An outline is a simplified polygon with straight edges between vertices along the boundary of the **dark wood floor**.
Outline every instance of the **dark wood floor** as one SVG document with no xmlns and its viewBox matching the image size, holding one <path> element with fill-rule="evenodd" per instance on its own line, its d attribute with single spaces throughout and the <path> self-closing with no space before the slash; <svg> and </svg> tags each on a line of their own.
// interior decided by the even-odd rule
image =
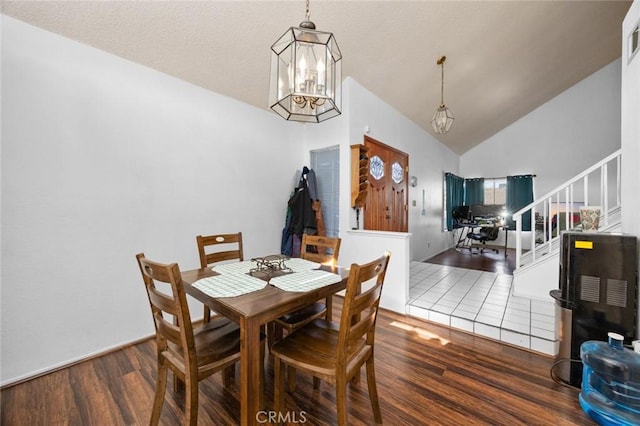
<svg viewBox="0 0 640 426">
<path fill-rule="evenodd" d="M 579 407 L 576 390 L 556 384 L 549 376 L 552 359 L 475 336 L 382 310 L 378 318 L 375 355 L 378 386 L 384 423 L 391 425 L 594 425 Z M 143 425 L 149 422 L 156 375 L 155 341 L 149 340 L 6 389 L 1 390 L 1 425 Z M 314 392 L 311 377 L 299 374 L 297 392 L 286 397 L 286 407 L 301 420 L 303 415 L 308 425 L 335 425 L 335 393 L 331 385 L 324 383 Z M 238 390 L 234 383 L 227 389 L 223 388 L 220 376 L 216 375 L 200 383 L 199 425 L 236 425 L 239 412 Z M 354 425 L 369 425 L 373 423 L 364 372 L 360 384 L 349 386 L 350 423 Z M 161 420 L 163 425 L 175 425 L 181 423 L 184 403 L 183 397 L 168 389 Z M 271 407 L 273 395 L 272 362 L 268 360 L 265 399 L 266 407 Z M 336 315 L 340 310 L 341 300 L 336 298 Z"/>
<path fill-rule="evenodd" d="M 504 249 L 501 247 L 498 253 L 486 250 L 482 253 L 478 250 L 474 248 L 473 250 L 456 248 L 452 248 L 437 255 L 425 261 L 431 263 L 444 265 L 491 272 L 495 272 L 512 275 L 515 268 L 515 249 L 507 249 L 507 257 L 504 256 Z"/>
</svg>

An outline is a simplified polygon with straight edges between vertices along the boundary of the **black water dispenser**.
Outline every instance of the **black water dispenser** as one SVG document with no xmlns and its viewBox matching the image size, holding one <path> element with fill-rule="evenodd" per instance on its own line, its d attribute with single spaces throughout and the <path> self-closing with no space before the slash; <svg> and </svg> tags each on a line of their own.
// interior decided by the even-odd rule
<svg viewBox="0 0 640 426">
<path fill-rule="evenodd" d="M 608 332 L 614 332 L 624 336 L 624 343 L 629 345 L 636 339 L 638 278 L 637 240 L 635 236 L 616 233 L 562 232 L 561 239 L 559 289 L 549 292 L 561 309 L 559 352 L 558 377 L 567 383 L 578 388 L 581 386 L 583 365 L 580 361 L 580 345 L 587 340 L 608 341 Z M 563 360 L 574 360 L 571 362 L 560 362 Z"/>
</svg>

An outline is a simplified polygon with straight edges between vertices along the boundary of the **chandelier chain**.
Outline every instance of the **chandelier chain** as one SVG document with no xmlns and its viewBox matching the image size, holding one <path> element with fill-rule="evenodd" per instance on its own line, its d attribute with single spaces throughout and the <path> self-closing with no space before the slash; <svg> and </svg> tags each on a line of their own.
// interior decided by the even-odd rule
<svg viewBox="0 0 640 426">
<path fill-rule="evenodd" d="M 454 118 L 450 110 L 444 105 L 444 63 L 447 56 L 443 56 L 436 61 L 437 65 L 441 66 L 441 102 L 433 116 L 431 123 L 436 134 L 447 134 L 453 122 Z"/>
<path fill-rule="evenodd" d="M 310 19 L 310 8 L 309 3 L 310 5 L 310 0 L 306 0 L 306 7 L 305 18 L 308 22 Z"/>
<path fill-rule="evenodd" d="M 441 105 L 444 105 L 444 99 L 443 101 L 444 95 L 444 61 L 441 61 Z"/>
</svg>

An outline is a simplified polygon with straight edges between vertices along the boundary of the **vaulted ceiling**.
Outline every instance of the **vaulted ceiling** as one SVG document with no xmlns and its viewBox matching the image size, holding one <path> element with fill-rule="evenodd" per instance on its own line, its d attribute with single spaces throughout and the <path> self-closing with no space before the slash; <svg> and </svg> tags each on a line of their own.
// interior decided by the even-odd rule
<svg viewBox="0 0 640 426">
<path fill-rule="evenodd" d="M 333 32 L 343 55 L 343 77 L 351 77 L 458 153 L 463 153 L 619 57 L 621 53 L 621 25 L 631 1 L 342 1 L 310 0 L 311 19 L 319 30 Z M 263 109 L 267 109 L 271 45 L 289 26 L 297 26 L 305 17 L 305 1 L 3 1 L 2 13 Z M 447 135 L 435 135 L 429 123 L 440 101 L 440 69 L 435 61 L 446 54 L 444 100 L 455 116 L 453 127 Z"/>
</svg>

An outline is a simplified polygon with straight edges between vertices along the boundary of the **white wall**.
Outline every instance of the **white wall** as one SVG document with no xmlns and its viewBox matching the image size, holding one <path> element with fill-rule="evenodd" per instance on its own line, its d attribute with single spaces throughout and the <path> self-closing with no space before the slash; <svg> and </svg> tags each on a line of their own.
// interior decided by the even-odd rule
<svg viewBox="0 0 640 426">
<path fill-rule="evenodd" d="M 634 0 L 623 22 L 622 31 L 622 67 L 621 71 L 622 89 L 622 129 L 621 133 L 622 143 L 622 197 L 623 201 L 622 212 L 622 231 L 640 238 L 640 222 L 639 218 L 640 204 L 640 166 L 640 52 L 636 53 L 635 57 L 629 62 L 629 37 L 632 31 L 640 22 L 640 2 Z M 638 264 L 640 264 L 640 242 L 639 240 L 638 257 Z M 638 330 L 640 330 L 640 306 L 639 308 L 638 319 L 639 323 Z M 640 335 L 638 331 L 636 335 Z"/>
<path fill-rule="evenodd" d="M 631 62 L 628 61 L 629 55 L 629 37 L 633 28 L 640 24 L 640 2 L 634 0 L 624 20 L 622 30 L 622 67 L 621 71 L 622 87 L 622 129 L 621 133 L 622 145 L 622 169 L 623 179 L 622 196 L 623 200 L 622 217 L 622 227 L 624 232 L 640 237 L 640 222 L 639 218 L 640 206 L 640 166 L 640 52 L 637 53 Z"/>
<path fill-rule="evenodd" d="M 541 196 L 620 148 L 620 71 L 621 63 L 618 59 L 580 82 L 462 155 L 460 159 L 460 174 L 465 177 L 496 177 L 532 173 L 538 175 L 535 179 L 535 195 Z"/>
<path fill-rule="evenodd" d="M 291 178 L 304 152 L 301 125 L 288 123 L 267 110 L 256 109 L 119 58 L 28 25 L 2 15 L 2 233 L 1 364 L 0 381 L 4 384 L 154 333 L 148 305 L 134 255 L 142 250 L 151 258 L 165 262 L 177 261 L 183 269 L 197 268 L 196 234 L 243 230 L 246 256 L 278 252 Z M 192 304 L 194 315 L 201 313 L 201 305 Z"/>
</svg>

